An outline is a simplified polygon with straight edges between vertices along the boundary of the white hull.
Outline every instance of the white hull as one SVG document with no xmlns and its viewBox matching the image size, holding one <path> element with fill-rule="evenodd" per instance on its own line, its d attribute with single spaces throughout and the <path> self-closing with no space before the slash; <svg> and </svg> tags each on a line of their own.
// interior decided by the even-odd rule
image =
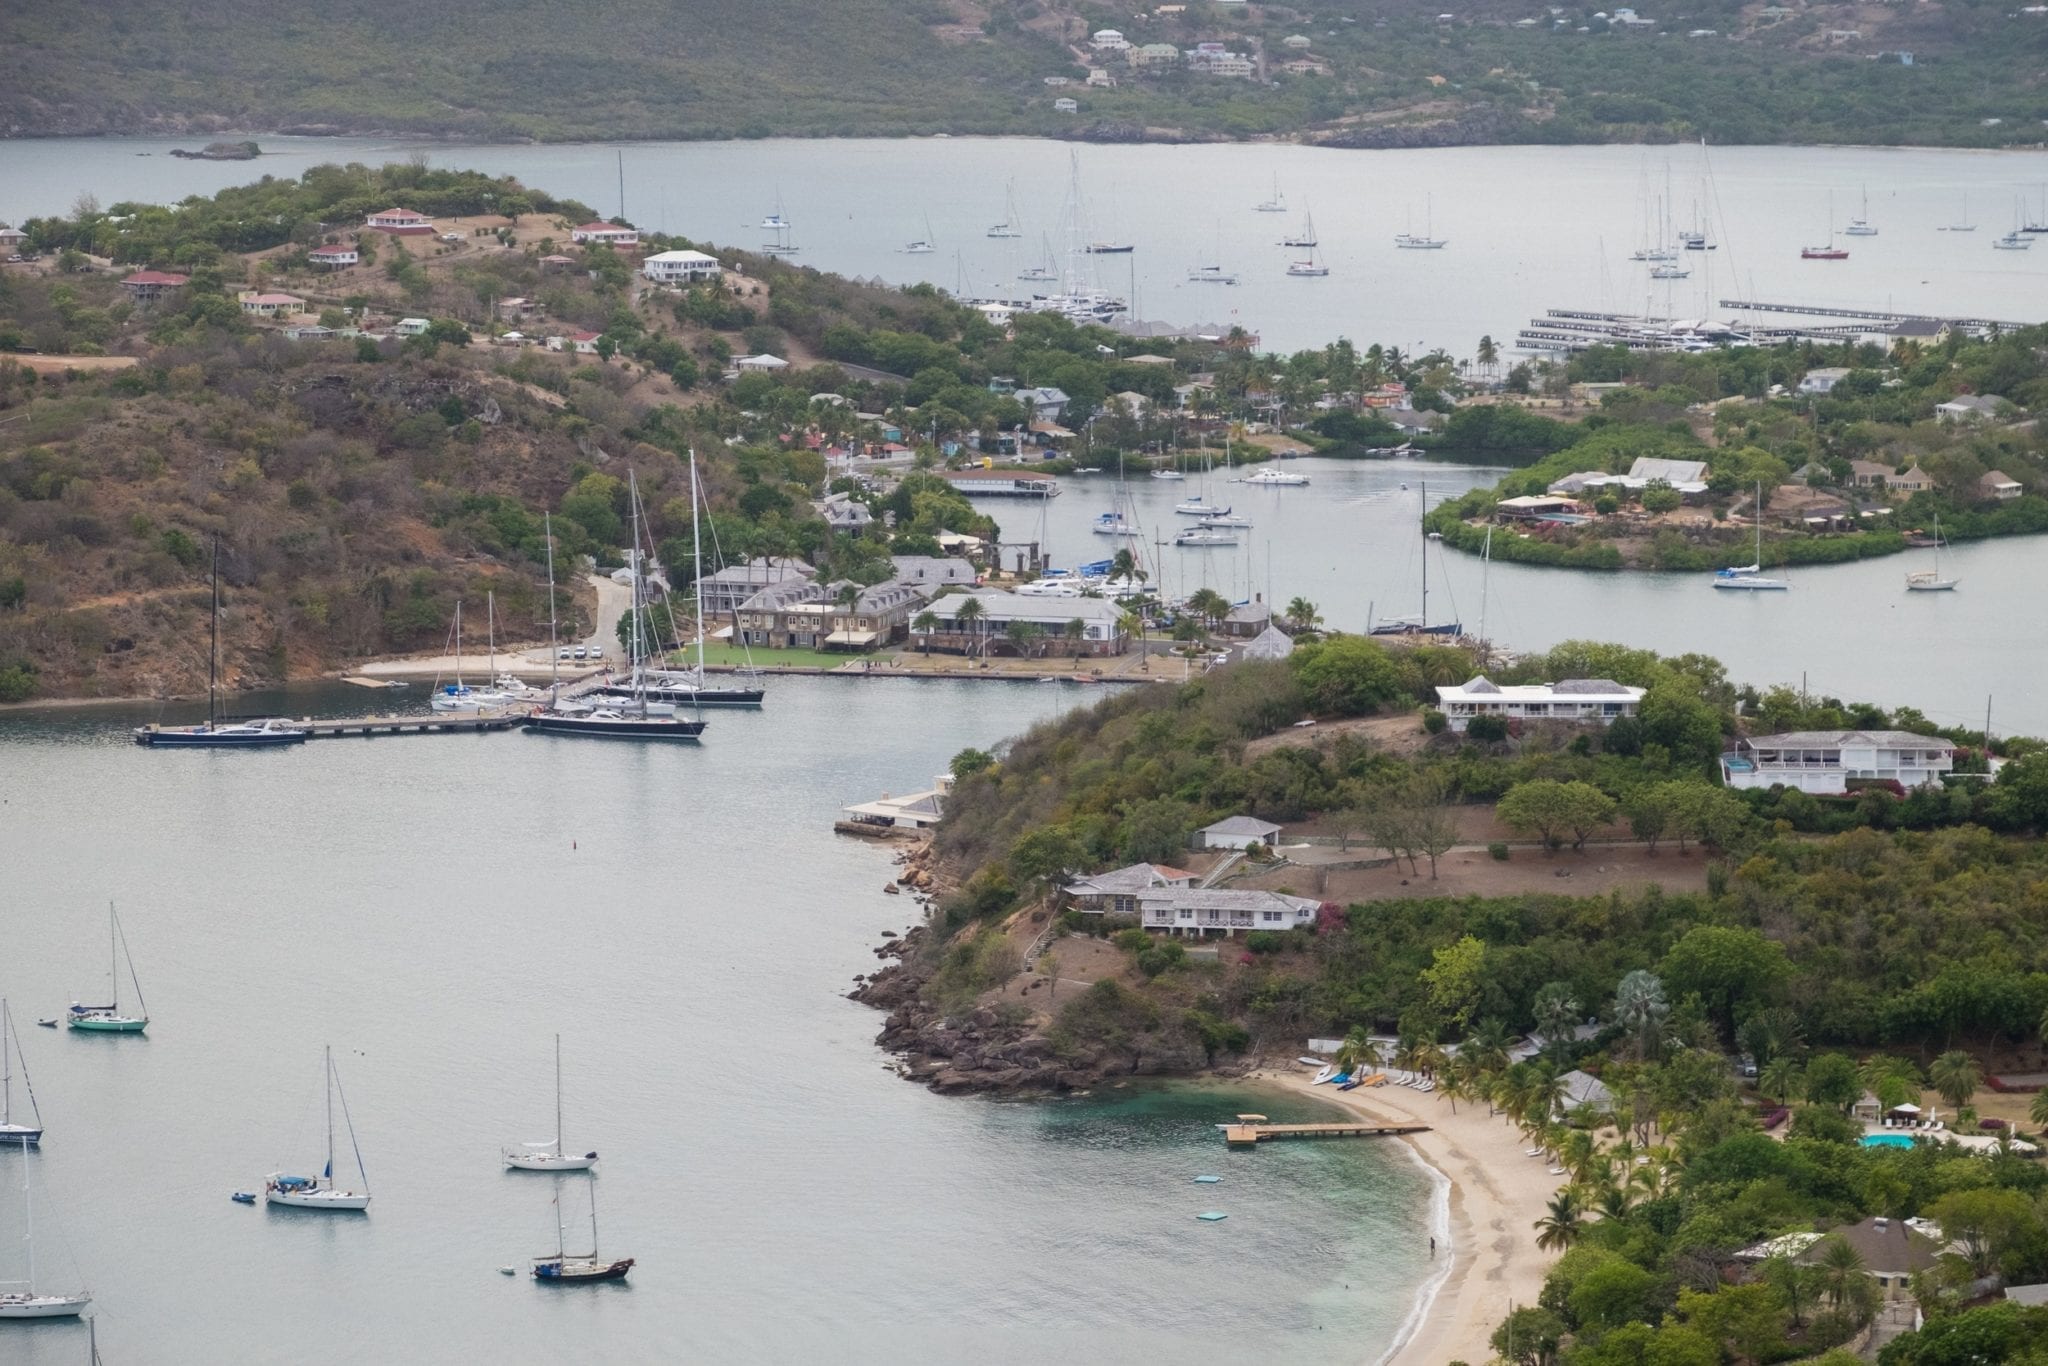
<svg viewBox="0 0 2048 1366">
<path fill-rule="evenodd" d="M 369 1194 L 346 1191 L 326 1190 L 292 1192 L 270 1190 L 266 1192 L 266 1203 L 290 1207 L 331 1211 L 362 1211 L 367 1209 L 371 1199 Z"/>
<path fill-rule="evenodd" d="M 1764 578 L 1736 578 L 1738 579 L 1716 580 L 1713 585 L 1717 590 L 1732 591 L 1781 591 L 1789 589 L 1789 584 L 1781 581 Z"/>
<path fill-rule="evenodd" d="M 588 1170 L 594 1168 L 598 1160 L 595 1154 L 579 1155 L 565 1155 L 526 1153 L 508 1150 L 503 1153 L 504 1164 L 509 1168 L 522 1170 L 557 1171 Z"/>
<path fill-rule="evenodd" d="M 89 1295 L 65 1296 L 5 1294 L 0 1296 L 0 1319 L 19 1319 L 75 1317 L 92 1302 Z"/>
</svg>

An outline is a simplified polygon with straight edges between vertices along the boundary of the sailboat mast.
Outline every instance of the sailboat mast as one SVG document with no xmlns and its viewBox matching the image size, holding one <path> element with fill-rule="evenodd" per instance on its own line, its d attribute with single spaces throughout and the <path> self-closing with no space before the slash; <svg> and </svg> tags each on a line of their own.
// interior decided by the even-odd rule
<svg viewBox="0 0 2048 1366">
<path fill-rule="evenodd" d="M 497 669 L 495 657 L 495 625 L 494 590 L 487 590 L 487 636 L 490 672 L 494 681 L 497 675 Z"/>
<path fill-rule="evenodd" d="M 219 539 L 217 534 L 214 539 L 211 568 L 211 622 L 209 659 L 208 724 L 210 728 L 217 724 L 217 679 L 219 652 L 219 612 L 218 567 Z"/>
<path fill-rule="evenodd" d="M 109 979 L 110 1000 L 114 1008 L 118 1010 L 118 924 L 114 904 L 110 901 L 109 905 L 110 921 L 110 962 Z"/>
<path fill-rule="evenodd" d="M 455 643 L 455 676 L 458 689 L 462 686 L 461 658 L 461 619 L 462 603 L 459 597 L 455 609 L 454 637 Z"/>
<path fill-rule="evenodd" d="M 24 1226 L 24 1242 L 26 1253 L 26 1290 L 30 1298 L 34 1296 L 34 1267 L 32 1217 L 32 1200 L 29 1167 L 27 1161 L 28 1139 L 24 1134 L 20 1141 L 23 1160 Z"/>
<path fill-rule="evenodd" d="M 703 686 L 706 662 L 701 595 L 701 495 L 693 447 L 689 449 L 689 465 L 691 485 L 693 549 L 694 616 L 696 621 L 695 641 L 697 653 L 698 686 Z"/>
<path fill-rule="evenodd" d="M 551 514 L 544 513 L 544 535 L 547 545 L 547 566 L 550 612 L 550 705 L 554 703 L 559 684 L 559 648 L 557 642 L 556 610 L 552 547 Z"/>
<path fill-rule="evenodd" d="M 11 1016 L 5 1001 L 0 999 L 0 1124 L 11 1123 L 11 1061 L 7 1051 L 12 1033 Z"/>
<path fill-rule="evenodd" d="M 1426 631 L 1428 624 L 1428 611 L 1427 607 L 1428 591 L 1428 542 L 1425 536 L 1422 554 L 1422 563 L 1421 626 Z M 1422 526 L 1426 529 L 1427 502 L 1426 483 L 1421 483 Z"/>
<path fill-rule="evenodd" d="M 114 914 L 113 905 L 110 901 L 110 914 L 119 943 L 120 953 L 127 962 L 130 971 L 131 983 L 137 999 L 138 1010 L 146 1021 L 147 1015 L 147 1007 L 139 986 L 139 979 L 135 973 L 132 956 L 125 942 L 125 931 L 119 927 L 118 918 Z"/>
<path fill-rule="evenodd" d="M 326 1078 L 325 1076 L 325 1092 L 327 1131 L 327 1157 L 325 1173 L 330 1190 L 333 1186 L 332 1174 L 334 1151 L 332 1116 L 333 1102 L 333 1072 L 331 1056 L 331 1045 L 324 1050 Z"/>
<path fill-rule="evenodd" d="M 562 1137 L 563 1131 L 562 1112 L 561 1067 L 559 1034 L 555 1035 L 555 1079 L 557 1121 L 555 1141 L 555 1154 L 559 1157 L 562 1153 Z"/>
<path fill-rule="evenodd" d="M 632 545 L 630 570 L 632 575 L 632 626 L 629 645 L 632 663 L 631 688 L 642 715 L 646 714 L 642 669 L 642 624 L 643 584 L 645 566 L 641 559 L 640 518 L 641 508 L 637 490 L 637 475 L 629 470 L 629 493 L 632 511 Z"/>
</svg>

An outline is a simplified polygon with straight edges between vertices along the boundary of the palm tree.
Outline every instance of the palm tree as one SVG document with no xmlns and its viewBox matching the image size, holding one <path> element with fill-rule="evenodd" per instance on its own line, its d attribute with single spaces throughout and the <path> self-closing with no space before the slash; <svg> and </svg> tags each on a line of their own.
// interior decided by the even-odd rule
<svg viewBox="0 0 2048 1366">
<path fill-rule="evenodd" d="M 1600 1189 L 1595 1207 L 1605 1221 L 1613 1222 L 1625 1219 L 1632 1211 L 1634 1202 L 1628 1190 L 1611 1182 Z"/>
<path fill-rule="evenodd" d="M 1354 1027 L 1346 1034 L 1337 1056 L 1337 1065 L 1340 1071 L 1355 1072 L 1359 1067 L 1374 1068 L 1380 1063 L 1379 1051 L 1363 1024 Z"/>
<path fill-rule="evenodd" d="M 1552 989 L 1540 995 L 1535 1004 L 1536 1021 L 1544 1037 L 1545 1051 L 1556 1057 L 1562 1054 L 1563 1046 L 1571 1042 L 1579 1016 L 1580 1005 L 1568 990 Z"/>
<path fill-rule="evenodd" d="M 1962 1107 L 1982 1084 L 1982 1072 L 1975 1060 L 1966 1051 L 1954 1050 L 1938 1056 L 1929 1068 L 1929 1079 L 1937 1093 L 1955 1107 Z"/>
<path fill-rule="evenodd" d="M 1296 596 L 1288 603 L 1285 615 L 1298 631 L 1313 632 L 1320 626 L 1322 620 L 1319 611 L 1314 603 L 1304 597 Z"/>
<path fill-rule="evenodd" d="M 1476 348 L 1476 361 L 1491 378 L 1497 365 L 1499 354 L 1497 345 L 1489 334 L 1481 337 Z"/>
<path fill-rule="evenodd" d="M 1825 1286 L 1832 1306 L 1839 1311 L 1851 1296 L 1859 1278 L 1864 1274 L 1865 1263 L 1855 1248 L 1839 1237 L 1831 1237 L 1825 1240 L 1819 1260 Z"/>
<path fill-rule="evenodd" d="M 1787 1256 L 1777 1255 L 1766 1259 L 1759 1268 L 1764 1280 L 1774 1288 L 1784 1300 L 1794 1329 L 1804 1327 L 1804 1312 L 1813 1272 Z"/>
<path fill-rule="evenodd" d="M 1214 589 L 1203 587 L 1187 599 L 1186 606 L 1200 617 L 1207 628 L 1213 630 L 1223 617 L 1227 616 L 1232 608 L 1230 602 Z"/>
<path fill-rule="evenodd" d="M 2048 1126 L 2048 1090 L 2043 1090 L 2035 1095 L 2029 1110 L 2029 1118 L 2038 1125 Z"/>
<path fill-rule="evenodd" d="M 1568 1249 L 1578 1241 L 1584 1230 L 1577 1194 L 1573 1188 L 1567 1187 L 1558 1192 L 1548 1203 L 1546 1215 L 1533 1223 L 1537 1233 L 1537 1246 L 1546 1251 L 1560 1251 Z"/>
<path fill-rule="evenodd" d="M 1788 1057 L 1780 1055 L 1769 1062 L 1762 1070 L 1758 1079 L 1758 1090 L 1763 1096 L 1781 1102 L 1798 1100 L 1803 1092 L 1803 1080 L 1799 1067 Z"/>
<path fill-rule="evenodd" d="M 1434 1080 L 1445 1064 L 1446 1056 L 1442 1048 L 1435 1042 L 1426 1040 L 1417 1045 L 1415 1052 L 1415 1061 L 1417 1069 L 1421 1071 L 1426 1078 Z"/>
<path fill-rule="evenodd" d="M 1085 637 L 1086 629 L 1084 621 L 1079 617 L 1068 620 L 1062 629 L 1063 635 L 1069 646 L 1071 655 L 1075 658 L 1080 657 L 1082 641 Z"/>
<path fill-rule="evenodd" d="M 939 618 L 933 611 L 927 609 L 916 615 L 911 624 L 913 629 L 923 637 L 923 652 L 928 657 L 930 652 L 931 644 L 930 636 L 939 628 Z"/>
<path fill-rule="evenodd" d="M 983 618 L 984 610 L 979 599 L 969 597 L 955 609 L 953 617 L 956 627 L 968 632 L 971 636 L 974 624 Z M 967 651 L 972 658 L 971 640 Z"/>
<path fill-rule="evenodd" d="M 1130 547 L 1122 547 L 1115 552 L 1111 560 L 1110 578 L 1136 581 L 1140 578 L 1135 556 Z"/>
<path fill-rule="evenodd" d="M 1614 1008 L 1614 1019 L 1634 1036 L 1638 1059 L 1647 1059 L 1653 1051 L 1661 1033 L 1661 1028 L 1670 1011 L 1661 980 L 1647 970 L 1637 969 L 1626 974 L 1618 985 Z"/>
<path fill-rule="evenodd" d="M 1583 1130 L 1575 1130 L 1567 1134 L 1559 1149 L 1560 1163 L 1568 1169 L 1575 1184 L 1582 1187 L 1588 1184 L 1587 1177 L 1598 1155 L 1598 1149 L 1591 1135 Z"/>
</svg>

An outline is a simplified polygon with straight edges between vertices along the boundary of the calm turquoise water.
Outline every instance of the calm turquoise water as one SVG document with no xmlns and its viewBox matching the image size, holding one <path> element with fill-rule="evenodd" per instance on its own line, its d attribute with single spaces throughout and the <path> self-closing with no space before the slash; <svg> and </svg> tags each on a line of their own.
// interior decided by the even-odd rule
<svg viewBox="0 0 2048 1366">
<path fill-rule="evenodd" d="M 1293 1145 L 1229 1155 L 1210 1125 L 1244 1108 L 1307 1116 L 1299 1102 L 1219 1088 L 1132 1089 L 1050 1104 L 940 1098 L 893 1076 L 872 1044 L 881 1016 L 841 997 L 884 928 L 901 928 L 910 904 L 880 891 L 892 871 L 887 852 L 828 833 L 841 803 L 921 786 L 961 746 L 987 744 L 1098 693 L 1077 688 L 799 678 L 776 682 L 765 713 L 716 717 L 701 747 L 581 745 L 516 734 L 322 742 L 265 754 L 155 753 L 125 743 L 133 713 L 70 711 L 0 718 L 0 987 L 26 1022 L 102 985 L 107 899 L 118 901 L 154 1022 L 145 1038 L 88 1038 L 25 1026 L 23 1043 L 50 1137 L 32 1156 L 43 1283 L 92 1287 L 108 1362 L 651 1361 L 878 1363 L 1029 1360 L 1356 1363 L 1391 1338 L 1426 1267 L 1428 1181 L 1402 1148 L 1369 1144 Z M 563 1034 L 570 1146 L 599 1149 L 603 1250 L 641 1259 L 628 1285 L 552 1292 L 496 1271 L 555 1246 L 551 1178 L 502 1171 L 497 1148 L 551 1131 L 550 1039 Z M 296 1215 L 230 1203 L 271 1171 L 318 1167 L 320 1048 L 332 1042 L 376 1200 L 367 1218 Z M 71 1366 L 84 1352 L 80 1326 L 7 1324 L 0 1342 L 8 1366 Z M 19 1275 L 18 1155 L 0 1154 L 0 1278 Z M 353 689 L 293 696 L 295 712 L 367 705 Z"/>
</svg>

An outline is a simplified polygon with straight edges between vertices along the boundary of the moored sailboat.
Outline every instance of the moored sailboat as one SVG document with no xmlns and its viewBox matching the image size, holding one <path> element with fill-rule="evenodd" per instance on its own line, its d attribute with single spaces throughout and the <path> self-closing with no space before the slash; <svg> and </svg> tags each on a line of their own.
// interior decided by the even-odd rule
<svg viewBox="0 0 2048 1366">
<path fill-rule="evenodd" d="M 1755 528 L 1756 541 L 1755 562 L 1748 566 L 1729 567 L 1718 570 L 1713 581 L 1714 588 L 1721 590 L 1748 591 L 1774 591 L 1789 590 L 1790 584 L 1784 580 L 1765 576 L 1761 572 L 1762 495 L 1760 480 L 1757 486 Z"/>
<path fill-rule="evenodd" d="M 523 1144 L 515 1148 L 501 1149 L 503 1160 L 507 1168 L 545 1171 L 588 1170 L 596 1164 L 599 1155 L 594 1151 L 579 1155 L 563 1151 L 563 1134 L 560 1038 L 558 1033 L 555 1037 L 555 1132 L 552 1140 Z"/>
<path fill-rule="evenodd" d="M 68 1012 L 68 1025 L 74 1031 L 106 1033 L 143 1033 L 149 1022 L 146 1007 L 114 906 L 109 902 L 110 934 L 109 1005 L 97 1006 L 72 1002 Z M 127 1015 L 122 1012 L 118 995 L 118 965 L 126 958 L 139 1014 Z"/>
<path fill-rule="evenodd" d="M 0 1319 L 75 1317 L 91 1302 L 91 1295 L 85 1292 L 69 1295 L 37 1294 L 35 1287 L 35 1274 L 32 1207 L 30 1183 L 32 1169 L 26 1158 L 30 1139 L 21 1137 L 16 1139 L 23 1159 L 22 1164 L 24 1227 L 23 1242 L 26 1258 L 25 1280 L 17 1282 L 0 1282 L 0 1286 L 20 1285 L 20 1290 L 0 1290 Z"/>
<path fill-rule="evenodd" d="M 562 1216 L 559 1189 L 556 1196 L 558 1247 L 556 1254 L 532 1259 L 531 1277 L 538 1282 L 558 1285 L 623 1280 L 635 1264 L 635 1258 L 600 1259 L 595 1202 L 596 1181 L 590 1179 L 587 1183 L 591 1198 L 591 1252 L 587 1255 L 571 1255 L 566 1252 L 566 1238 Z"/>
<path fill-rule="evenodd" d="M 229 721 L 221 717 L 218 701 L 220 600 L 219 589 L 219 536 L 214 537 L 212 553 L 208 697 L 208 720 L 202 725 L 168 727 L 155 725 L 139 727 L 132 733 L 136 743 L 152 747 L 221 748 L 258 748 L 297 744 L 310 738 L 306 728 L 277 718 Z"/>
<path fill-rule="evenodd" d="M 324 1052 L 324 1077 L 326 1104 L 327 1153 L 322 1175 L 318 1178 L 275 1173 L 266 1178 L 264 1189 L 266 1204 L 338 1212 L 366 1211 L 371 1198 L 358 1144 L 343 1094 L 342 1109 L 357 1164 L 362 1190 L 341 1189 L 334 1185 L 334 1103 L 340 1087 L 329 1047 Z"/>
<path fill-rule="evenodd" d="M 1920 570 L 1907 573 L 1905 580 L 1906 590 L 1912 592 L 1954 591 L 1960 579 L 1943 574 L 1941 558 L 1946 542 L 1941 532 L 1938 515 L 1934 518 L 1934 541 L 1935 563 L 1933 570 Z"/>
<path fill-rule="evenodd" d="M 7 1002 L 0 998 L 0 1144 L 39 1144 L 44 1131 L 23 1055 Z M 21 1074 L 32 1122 L 14 1121 L 12 1107 L 12 1084 L 14 1077 L 13 1060 L 20 1061 Z"/>
</svg>

